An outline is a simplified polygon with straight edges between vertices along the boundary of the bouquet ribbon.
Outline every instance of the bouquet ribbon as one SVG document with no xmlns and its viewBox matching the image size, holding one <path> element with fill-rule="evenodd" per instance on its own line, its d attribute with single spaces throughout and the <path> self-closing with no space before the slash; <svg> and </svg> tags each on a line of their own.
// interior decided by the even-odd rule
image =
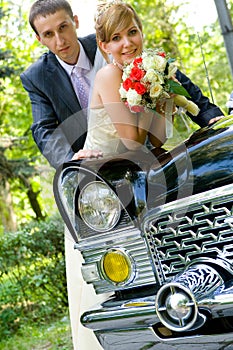
<svg viewBox="0 0 233 350">
<path fill-rule="evenodd" d="M 173 137 L 173 119 L 172 121 L 173 115 L 173 102 L 174 104 L 173 98 L 169 98 L 171 99 L 166 99 L 165 106 L 165 113 L 166 131 L 166 138 L 170 138 Z"/>
</svg>

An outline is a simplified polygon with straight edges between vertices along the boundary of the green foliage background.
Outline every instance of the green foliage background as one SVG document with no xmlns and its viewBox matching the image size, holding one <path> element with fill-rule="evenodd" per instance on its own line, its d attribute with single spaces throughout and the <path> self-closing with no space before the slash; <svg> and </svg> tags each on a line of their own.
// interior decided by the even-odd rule
<svg viewBox="0 0 233 350">
<path fill-rule="evenodd" d="M 31 222 L 19 231 L 0 236 L 0 339 L 11 337 L 16 332 L 21 331 L 22 323 L 27 323 L 29 320 L 35 324 L 41 324 L 49 322 L 52 318 L 59 318 L 67 309 L 67 292 L 66 287 L 65 264 L 63 223 L 60 217 L 57 215 L 48 220 L 41 222 Z"/>
</svg>

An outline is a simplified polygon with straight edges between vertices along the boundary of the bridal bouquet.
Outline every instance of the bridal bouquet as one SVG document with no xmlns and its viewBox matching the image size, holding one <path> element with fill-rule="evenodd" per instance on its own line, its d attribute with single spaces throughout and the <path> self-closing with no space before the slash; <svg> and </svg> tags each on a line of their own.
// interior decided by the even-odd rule
<svg viewBox="0 0 233 350">
<path fill-rule="evenodd" d="M 138 112 L 149 109 L 155 110 L 157 101 L 163 99 L 167 99 L 171 98 L 170 93 L 175 94 L 174 99 L 174 103 L 178 106 L 182 107 L 195 116 L 200 112 L 198 106 L 185 97 L 190 97 L 187 91 L 179 82 L 174 80 L 175 73 L 177 69 L 174 63 L 175 60 L 167 57 L 166 53 L 162 50 L 154 49 L 148 49 L 143 51 L 142 55 L 136 58 L 129 64 L 125 64 L 123 68 L 123 82 L 122 82 L 119 90 L 121 98 L 126 104 L 132 112 Z"/>
</svg>

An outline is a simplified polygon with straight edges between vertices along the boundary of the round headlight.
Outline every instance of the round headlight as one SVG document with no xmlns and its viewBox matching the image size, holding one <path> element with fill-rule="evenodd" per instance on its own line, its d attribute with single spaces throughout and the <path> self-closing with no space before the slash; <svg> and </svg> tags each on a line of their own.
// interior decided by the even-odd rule
<svg viewBox="0 0 233 350">
<path fill-rule="evenodd" d="M 91 229 L 102 232 L 109 230 L 114 227 L 117 223 L 120 217 L 121 210 L 121 206 L 120 202 L 118 198 L 112 189 L 103 182 L 98 181 L 90 183 L 85 186 L 80 193 L 78 201 L 78 207 L 80 215 L 83 220 Z"/>
</svg>

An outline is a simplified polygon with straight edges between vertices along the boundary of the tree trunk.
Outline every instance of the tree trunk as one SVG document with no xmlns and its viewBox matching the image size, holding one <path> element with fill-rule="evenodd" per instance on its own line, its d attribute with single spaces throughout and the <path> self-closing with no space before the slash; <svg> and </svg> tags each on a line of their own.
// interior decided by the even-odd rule
<svg viewBox="0 0 233 350">
<path fill-rule="evenodd" d="M 0 231 L 6 232 L 8 231 L 12 232 L 16 231 L 17 227 L 16 217 L 14 211 L 12 203 L 12 199 L 10 190 L 10 186 L 8 182 L 6 181 L 5 180 L 5 185 L 4 187 L 0 187 Z"/>
</svg>

